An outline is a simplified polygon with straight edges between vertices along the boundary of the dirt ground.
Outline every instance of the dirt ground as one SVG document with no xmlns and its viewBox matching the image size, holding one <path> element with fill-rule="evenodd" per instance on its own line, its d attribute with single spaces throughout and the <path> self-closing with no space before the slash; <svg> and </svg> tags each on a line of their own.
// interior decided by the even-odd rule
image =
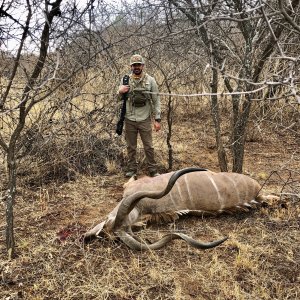
<svg viewBox="0 0 300 300">
<path fill-rule="evenodd" d="M 291 299 L 300 299 L 300 255 L 299 251 L 300 237 L 300 143 L 298 138 L 281 131 L 264 128 L 263 133 L 258 132 L 246 144 L 244 172 L 264 184 L 263 193 L 281 194 L 281 199 L 265 204 L 261 207 L 251 211 L 205 218 L 185 217 L 171 224 L 152 225 L 141 230 L 140 235 L 150 239 L 156 239 L 171 230 L 179 230 L 203 241 L 212 241 L 228 235 L 228 240 L 220 246 L 213 249 L 202 251 L 190 247 L 181 241 L 174 241 L 161 250 L 137 252 L 129 249 L 117 240 L 98 240 L 84 246 L 79 238 L 87 229 L 100 222 L 116 205 L 121 198 L 125 179 L 121 171 L 114 171 L 107 174 L 91 177 L 79 175 L 75 181 L 59 184 L 52 183 L 33 190 L 24 186 L 19 188 L 15 208 L 15 231 L 18 257 L 11 261 L 7 260 L 4 245 L 5 212 L 3 203 L 1 212 L 0 263 L 0 299 L 114 299 L 118 300 L 141 299 Z M 173 140 L 174 150 L 174 169 L 191 166 L 205 167 L 218 172 L 217 156 L 214 141 L 213 128 L 191 120 L 185 123 L 184 134 L 174 134 Z M 166 160 L 163 149 L 164 131 L 155 143 L 158 160 L 163 164 Z M 194 130 L 199 126 L 203 130 Z"/>
</svg>

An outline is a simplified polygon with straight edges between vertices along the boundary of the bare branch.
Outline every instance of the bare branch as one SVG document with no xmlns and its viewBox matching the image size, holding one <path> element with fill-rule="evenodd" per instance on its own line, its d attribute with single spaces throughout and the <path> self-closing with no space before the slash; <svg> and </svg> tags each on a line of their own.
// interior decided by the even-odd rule
<svg viewBox="0 0 300 300">
<path fill-rule="evenodd" d="M 32 15 L 31 5 L 30 4 L 29 0 L 27 0 L 28 13 L 26 21 L 21 40 L 17 53 L 12 71 L 12 72 L 9 79 L 7 87 L 3 95 L 0 100 L 0 109 L 3 109 L 8 95 L 12 85 L 14 77 L 15 77 L 19 64 L 20 59 L 22 50 L 26 39 L 28 35 L 29 30 L 29 26 Z"/>
<path fill-rule="evenodd" d="M 283 15 L 285 19 L 289 24 L 293 26 L 294 29 L 300 33 L 300 27 L 290 16 L 287 12 L 284 6 L 284 0 L 278 0 L 278 3 L 281 14 Z M 294 8 L 298 6 L 299 4 L 299 0 L 294 0 L 293 3 L 292 7 Z"/>
</svg>

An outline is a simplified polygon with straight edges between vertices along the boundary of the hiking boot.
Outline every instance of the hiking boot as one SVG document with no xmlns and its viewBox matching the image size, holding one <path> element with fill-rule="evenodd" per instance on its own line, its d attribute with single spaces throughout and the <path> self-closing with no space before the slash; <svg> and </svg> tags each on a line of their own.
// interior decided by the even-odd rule
<svg viewBox="0 0 300 300">
<path fill-rule="evenodd" d="M 155 177 L 161 175 L 159 173 L 155 171 L 151 171 L 150 173 L 150 177 Z"/>
<path fill-rule="evenodd" d="M 129 178 L 132 177 L 136 177 L 136 172 L 134 171 L 128 171 L 125 175 L 125 177 Z"/>
</svg>

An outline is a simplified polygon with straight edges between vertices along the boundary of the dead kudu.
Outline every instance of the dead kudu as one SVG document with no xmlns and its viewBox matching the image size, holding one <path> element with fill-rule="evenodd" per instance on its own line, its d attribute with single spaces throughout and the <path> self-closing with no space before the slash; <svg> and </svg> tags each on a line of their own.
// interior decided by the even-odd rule
<svg viewBox="0 0 300 300">
<path fill-rule="evenodd" d="M 128 246 L 132 249 L 139 250 L 158 249 L 162 247 L 172 240 L 177 239 L 182 239 L 195 248 L 204 249 L 216 247 L 225 241 L 228 237 L 209 243 L 205 243 L 197 241 L 182 233 L 178 232 L 172 232 L 164 236 L 159 240 L 153 243 L 145 242 L 134 236 L 131 227 L 141 221 L 162 219 L 167 220 L 175 220 L 181 215 L 192 215 L 215 214 L 249 209 L 265 198 L 258 195 L 261 187 L 257 181 L 243 174 L 231 173 L 216 173 L 200 168 L 187 168 L 178 171 L 165 174 L 152 178 L 146 177 L 128 183 L 125 188 L 123 198 L 119 203 L 107 217 L 106 220 L 95 226 L 84 235 L 84 240 L 89 241 L 94 238 L 101 237 L 105 234 L 111 237 L 113 235 L 118 237 Z"/>
</svg>

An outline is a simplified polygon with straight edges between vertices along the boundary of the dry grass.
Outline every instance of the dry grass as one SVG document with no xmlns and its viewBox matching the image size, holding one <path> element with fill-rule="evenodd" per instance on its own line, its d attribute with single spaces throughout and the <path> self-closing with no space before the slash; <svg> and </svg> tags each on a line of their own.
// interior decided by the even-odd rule
<svg viewBox="0 0 300 300">
<path fill-rule="evenodd" d="M 108 173 L 91 177 L 77 174 L 75 181 L 57 184 L 46 184 L 34 189 L 24 186 L 19 189 L 15 209 L 15 227 L 18 258 L 12 261 L 7 261 L 4 246 L 3 234 L 0 241 L 0 299 L 114 299 L 123 300 L 136 299 L 140 300 L 151 299 L 240 299 L 300 299 L 300 256 L 299 252 L 300 234 L 300 199 L 290 194 L 299 193 L 299 152 L 296 139 L 287 135 L 279 140 L 277 134 L 265 128 L 260 141 L 247 142 L 245 167 L 246 171 L 262 183 L 275 170 L 279 171 L 268 182 L 263 191 L 278 193 L 282 191 L 288 193 L 279 201 L 274 201 L 257 210 L 247 213 L 203 218 L 184 218 L 173 224 L 153 225 L 139 234 L 143 237 L 153 239 L 174 228 L 190 234 L 194 237 L 206 241 L 217 239 L 228 234 L 229 240 L 217 248 L 205 251 L 196 250 L 177 240 L 159 251 L 141 252 L 132 251 L 117 241 L 97 241 L 85 246 L 80 242 L 80 236 L 89 228 L 100 221 L 116 204 L 122 198 L 122 186 L 125 181 L 116 163 L 108 159 L 104 162 Z M 174 137 L 175 167 L 179 168 L 187 166 L 196 165 L 214 170 L 218 169 L 212 127 L 208 120 L 192 118 L 174 127 Z M 163 165 L 167 151 L 163 141 L 164 133 L 155 137 L 155 143 L 159 160 Z M 4 208 L 1 212 L 1 230 L 4 230 Z"/>
</svg>

